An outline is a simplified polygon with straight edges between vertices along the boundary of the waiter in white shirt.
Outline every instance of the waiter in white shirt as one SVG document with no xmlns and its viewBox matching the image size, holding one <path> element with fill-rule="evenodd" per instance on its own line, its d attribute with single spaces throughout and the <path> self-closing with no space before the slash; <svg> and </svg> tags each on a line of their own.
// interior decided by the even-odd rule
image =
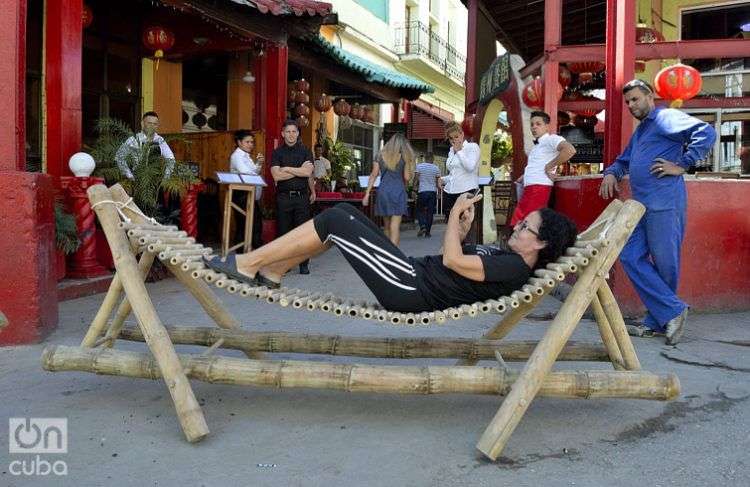
<svg viewBox="0 0 750 487">
<path fill-rule="evenodd" d="M 175 157 L 171 149 L 163 137 L 155 133 L 159 126 L 159 118 L 157 113 L 152 111 L 144 112 L 141 122 L 142 130 L 135 135 L 128 138 L 120 147 L 115 156 L 115 160 L 122 174 L 127 178 L 133 180 L 134 176 L 130 166 L 131 164 L 134 168 L 141 162 L 138 160 L 129 160 L 128 153 L 140 156 L 142 146 L 147 143 L 158 146 L 162 157 L 167 161 L 164 178 L 168 178 L 170 176 L 175 164 Z M 130 159 L 135 159 L 131 154 Z"/>
<path fill-rule="evenodd" d="M 262 175 L 262 166 L 264 161 L 264 157 L 262 153 L 258 153 L 255 162 L 252 158 L 251 155 L 255 145 L 254 135 L 248 130 L 241 129 L 235 132 L 234 136 L 236 148 L 230 157 L 230 172 L 237 173 L 255 175 Z M 260 208 L 260 201 L 262 193 L 262 187 L 256 187 L 255 192 L 255 200 L 256 208 L 253 216 L 252 248 L 256 249 L 262 246 L 262 218 Z M 244 216 L 238 215 L 235 230 L 235 239 L 240 240 L 244 238 Z M 247 193 L 243 192 L 233 192 L 233 202 L 242 208 L 245 208 Z"/>
<path fill-rule="evenodd" d="M 447 217 L 455 203 L 461 194 L 474 191 L 478 188 L 478 174 L 481 152 L 478 144 L 466 141 L 464 132 L 459 123 L 452 121 L 447 124 L 445 128 L 446 137 L 451 145 L 446 163 L 446 169 L 449 174 L 439 179 L 440 186 L 443 191 L 443 214 Z M 467 238 L 471 239 L 476 232 L 470 231 Z M 481 203 L 474 209 L 481 214 Z"/>
</svg>

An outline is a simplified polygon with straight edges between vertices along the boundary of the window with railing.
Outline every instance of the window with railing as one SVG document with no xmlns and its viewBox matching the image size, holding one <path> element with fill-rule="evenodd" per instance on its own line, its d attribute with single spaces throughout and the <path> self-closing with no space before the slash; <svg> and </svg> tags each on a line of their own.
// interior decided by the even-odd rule
<svg viewBox="0 0 750 487">
<path fill-rule="evenodd" d="M 427 24 L 417 21 L 411 21 L 396 25 L 395 32 L 395 42 L 394 49 L 400 56 L 413 55 L 423 56 L 439 67 L 446 75 L 459 80 L 463 80 L 466 68 L 466 58 L 454 47 L 453 43 L 447 41 L 439 35 L 437 24 Z"/>
</svg>

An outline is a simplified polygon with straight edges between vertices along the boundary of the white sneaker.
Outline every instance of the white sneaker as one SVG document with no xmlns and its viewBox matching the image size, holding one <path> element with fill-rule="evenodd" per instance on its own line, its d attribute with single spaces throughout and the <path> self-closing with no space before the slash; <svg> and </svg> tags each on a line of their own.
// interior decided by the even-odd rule
<svg viewBox="0 0 750 487">
<path fill-rule="evenodd" d="M 666 345 L 674 345 L 678 343 L 682 337 L 689 307 L 686 307 L 681 313 L 666 324 Z"/>
</svg>

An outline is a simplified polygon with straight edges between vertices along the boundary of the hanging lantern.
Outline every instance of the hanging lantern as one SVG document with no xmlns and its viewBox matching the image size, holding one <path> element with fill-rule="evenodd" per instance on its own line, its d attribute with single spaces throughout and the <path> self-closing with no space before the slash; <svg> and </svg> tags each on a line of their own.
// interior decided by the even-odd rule
<svg viewBox="0 0 750 487">
<path fill-rule="evenodd" d="M 82 25 L 84 29 L 88 28 L 92 23 L 94 18 L 93 13 L 91 9 L 87 4 L 83 4 L 82 9 Z"/>
<path fill-rule="evenodd" d="M 605 68 L 605 64 L 597 61 L 592 61 L 590 62 L 580 62 L 568 63 L 568 67 L 571 72 L 578 74 L 579 80 L 581 84 L 586 84 L 592 81 L 594 74 L 604 70 Z"/>
<path fill-rule="evenodd" d="M 364 105 L 363 104 L 360 108 L 359 119 L 360 121 L 365 122 L 367 121 L 367 109 L 371 110 L 368 106 Z"/>
<path fill-rule="evenodd" d="M 295 112 L 297 116 L 308 116 L 310 112 L 310 108 L 306 104 L 302 103 L 298 104 L 295 109 Z"/>
<path fill-rule="evenodd" d="M 310 83 L 303 78 L 302 78 L 296 82 L 296 87 L 298 91 L 307 92 L 309 91 L 310 87 Z"/>
<path fill-rule="evenodd" d="M 645 72 L 646 68 L 646 62 L 641 60 L 636 60 L 635 63 L 634 69 L 635 73 L 641 73 Z"/>
<path fill-rule="evenodd" d="M 470 114 L 466 113 L 464 118 L 461 124 L 462 129 L 466 138 L 473 138 L 474 132 L 474 125 L 476 117 L 476 114 Z"/>
<path fill-rule="evenodd" d="M 165 51 L 173 47 L 175 42 L 175 37 L 172 32 L 160 26 L 153 26 L 146 28 L 141 39 L 146 48 L 154 51 L 154 57 L 158 60 L 164 56 L 164 51 Z"/>
<path fill-rule="evenodd" d="M 655 29 L 643 23 L 639 23 L 636 27 L 636 42 L 641 43 L 646 43 L 663 42 L 665 39 L 662 33 Z"/>
<path fill-rule="evenodd" d="M 583 108 L 579 109 L 573 110 L 573 113 L 578 116 L 591 118 L 592 117 L 596 118 L 597 114 L 603 110 L 595 108 Z M 577 101 L 599 101 L 599 99 L 593 96 L 588 95 L 588 96 L 581 95 L 576 98 Z"/>
<path fill-rule="evenodd" d="M 295 100 L 297 93 L 296 86 L 295 88 L 296 82 L 295 82 L 289 86 L 288 91 L 288 100 Z"/>
<path fill-rule="evenodd" d="M 595 116 L 591 116 L 575 115 L 573 119 L 573 124 L 577 127 L 588 130 L 592 130 L 596 125 L 599 119 Z"/>
<path fill-rule="evenodd" d="M 304 115 L 301 115 L 297 117 L 296 121 L 299 127 L 306 127 L 309 125 L 309 121 L 308 117 Z"/>
<path fill-rule="evenodd" d="M 564 90 L 571 84 L 572 80 L 572 75 L 569 69 L 565 65 L 560 65 L 559 68 L 558 81 Z"/>
<path fill-rule="evenodd" d="M 522 97 L 524 102 L 529 108 L 542 110 L 544 107 L 544 82 L 541 77 L 536 77 L 525 85 L 522 92 Z M 557 100 L 559 101 L 563 94 L 563 87 L 557 82 Z"/>
<path fill-rule="evenodd" d="M 309 96 L 306 92 L 302 91 L 297 91 L 295 98 L 296 103 L 300 103 L 309 104 L 310 97 Z"/>
<path fill-rule="evenodd" d="M 332 105 L 331 99 L 324 93 L 315 101 L 315 108 L 318 112 L 323 113 L 327 112 L 331 109 Z"/>
<path fill-rule="evenodd" d="M 570 124 L 571 120 L 570 114 L 566 111 L 558 110 L 557 115 L 558 126 L 562 127 Z"/>
<path fill-rule="evenodd" d="M 335 114 L 341 117 L 348 116 L 352 107 L 341 97 L 334 105 L 334 110 Z"/>
<path fill-rule="evenodd" d="M 693 98 L 700 92 L 702 85 L 702 79 L 700 73 L 694 68 L 690 66 L 679 63 L 674 65 L 664 68 L 657 73 L 654 82 L 655 92 L 662 98 L 670 101 L 670 107 L 675 108 L 681 107 L 684 101 Z"/>
<path fill-rule="evenodd" d="M 374 112 L 373 107 L 372 107 L 368 105 L 363 108 L 363 112 L 361 120 L 365 122 L 372 123 L 374 123 Z"/>
<path fill-rule="evenodd" d="M 362 108 L 359 103 L 355 103 L 352 107 L 350 111 L 349 116 L 354 119 L 360 119 L 362 112 Z"/>
</svg>

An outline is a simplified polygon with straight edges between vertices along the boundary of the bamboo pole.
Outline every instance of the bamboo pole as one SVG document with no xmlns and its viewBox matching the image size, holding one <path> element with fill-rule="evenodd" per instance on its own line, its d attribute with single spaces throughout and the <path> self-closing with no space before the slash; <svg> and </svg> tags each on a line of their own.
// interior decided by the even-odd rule
<svg viewBox="0 0 750 487">
<path fill-rule="evenodd" d="M 622 355 L 608 319 L 605 314 L 598 296 L 594 295 L 591 301 L 591 308 L 598 326 L 600 334 L 613 366 L 617 370 L 626 370 Z"/>
<path fill-rule="evenodd" d="M 494 461 L 502 450 L 550 371 L 557 357 L 578 323 L 589 304 L 598 283 L 598 279 L 609 270 L 645 209 L 640 203 L 630 200 L 624 204 L 611 223 L 607 236 L 611 243 L 581 274 L 573 290 L 559 311 L 522 371 L 519 379 L 482 435 L 477 445 L 478 450 Z M 626 372 L 614 372 L 620 374 Z"/>
<path fill-rule="evenodd" d="M 254 352 L 260 351 L 282 353 L 330 354 L 335 342 L 335 355 L 408 359 L 433 358 L 470 358 L 482 360 L 494 360 L 494 350 L 499 350 L 508 361 L 520 361 L 528 359 L 537 341 L 502 342 L 497 340 L 440 337 L 397 338 L 389 337 L 345 337 L 337 335 L 309 334 L 278 332 L 252 332 L 244 330 L 223 330 L 212 327 L 167 327 L 170 339 L 176 344 L 209 346 L 220 339 L 224 339 L 223 348 Z M 564 361 L 609 361 L 609 355 L 602 345 L 570 341 L 565 347 L 557 360 Z M 130 326 L 121 330 L 121 339 L 143 342 L 143 335 L 139 328 Z"/>
<path fill-rule="evenodd" d="M 98 184 L 87 189 L 88 196 L 104 231 L 111 249 L 116 269 L 134 313 L 142 329 L 147 343 L 173 400 L 183 431 L 190 442 L 200 441 L 209 431 L 200 407 L 195 397 L 175 351 L 149 297 L 125 233 L 118 226 L 120 219 L 114 204 L 110 203 L 112 196 L 110 192 L 104 185 Z"/>
<path fill-rule="evenodd" d="M 622 354 L 624 364 L 626 369 L 631 370 L 640 370 L 641 366 L 633 345 L 632 341 L 627 331 L 621 312 L 613 294 L 607 283 L 604 279 L 600 279 L 598 288 L 596 293 L 601 303 L 604 312 L 610 324 L 613 333 Z"/>
<path fill-rule="evenodd" d="M 212 383 L 283 388 L 312 388 L 381 393 L 420 394 L 464 393 L 471 394 L 506 394 L 519 376 L 518 372 L 492 367 L 422 366 L 381 366 L 357 364 L 339 364 L 304 361 L 259 361 L 216 356 L 183 355 L 179 359 L 192 378 Z M 680 385 L 675 374 L 658 375 L 640 371 L 617 372 L 593 370 L 556 372 L 548 375 L 540 385 L 539 395 L 566 398 L 616 398 L 670 400 L 679 395 Z M 148 354 L 135 352 L 60 346 L 47 346 L 43 352 L 42 363 L 44 369 L 50 371 L 85 371 L 99 374 L 152 379 L 157 379 L 162 375 L 157 364 Z"/>
</svg>

